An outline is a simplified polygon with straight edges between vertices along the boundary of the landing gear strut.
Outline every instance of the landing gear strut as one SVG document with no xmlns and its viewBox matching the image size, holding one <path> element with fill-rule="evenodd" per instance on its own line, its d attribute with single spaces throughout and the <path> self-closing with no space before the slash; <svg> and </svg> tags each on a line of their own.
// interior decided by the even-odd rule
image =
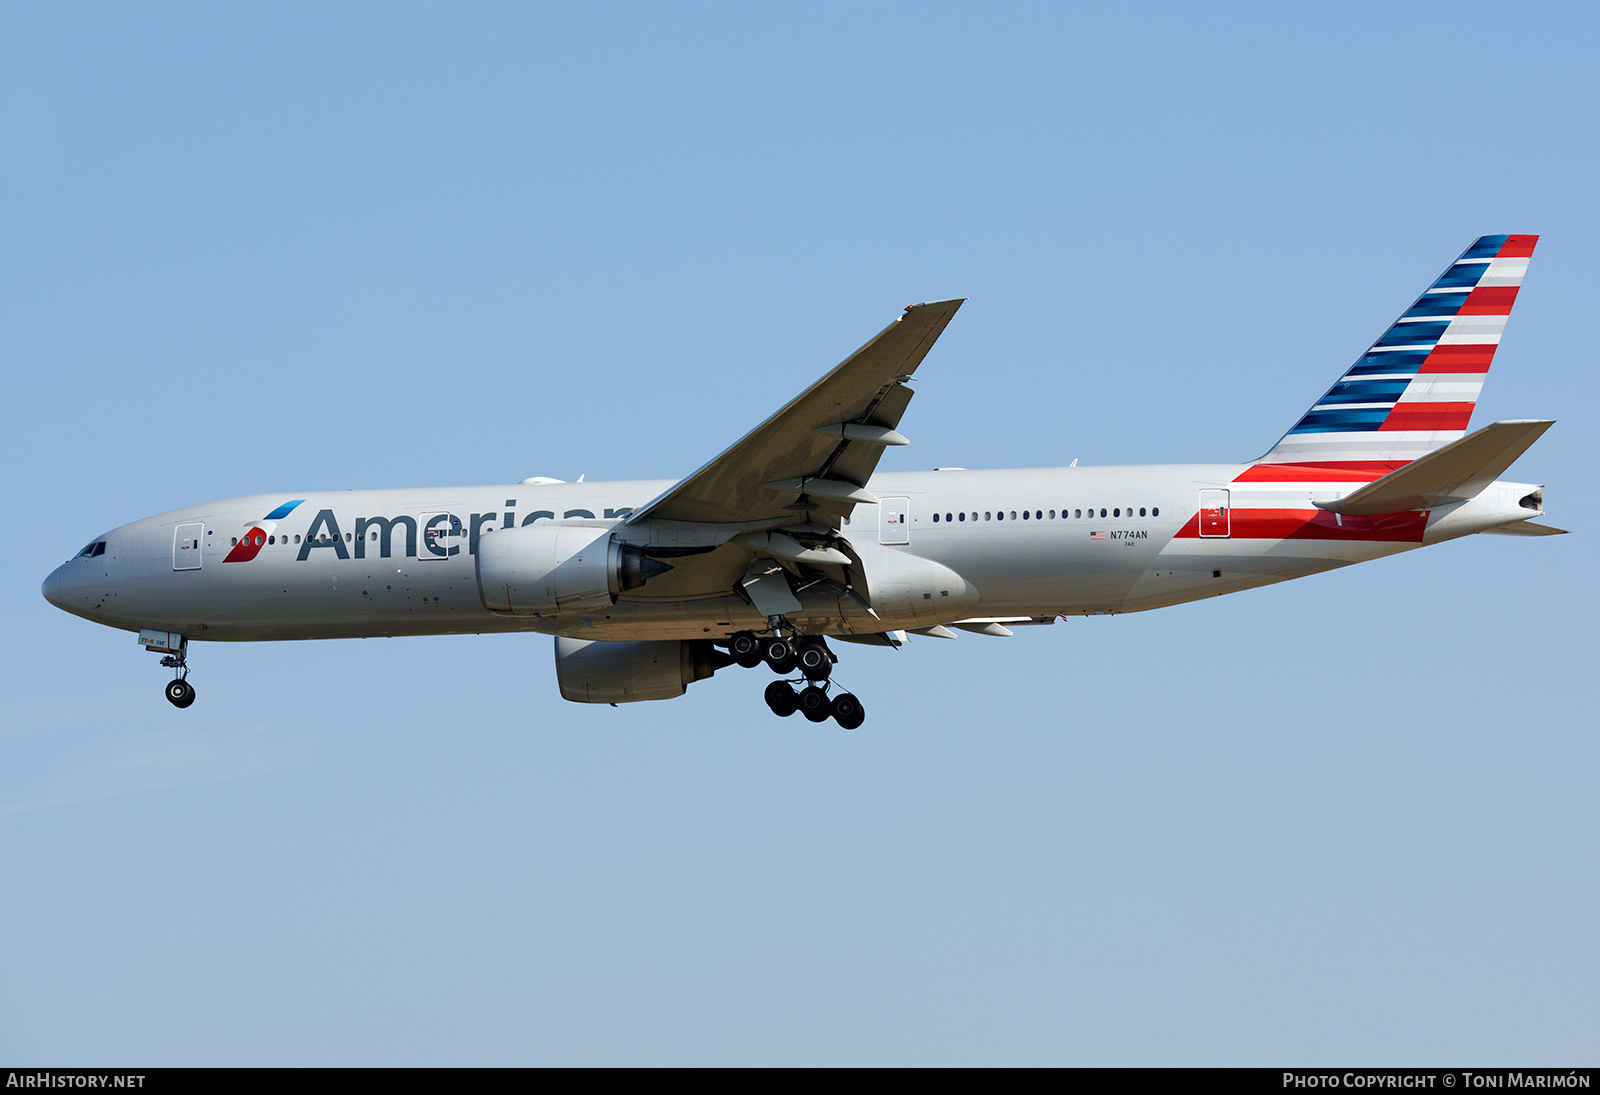
<svg viewBox="0 0 1600 1095">
<path fill-rule="evenodd" d="M 178 708 L 187 708 L 195 702 L 196 691 L 187 681 L 188 668 L 186 660 L 187 638 L 178 636 L 178 644 L 158 648 L 172 651 L 162 657 L 160 663 L 163 667 L 172 668 L 175 673 L 174 679 L 165 686 L 164 693 L 168 701 Z"/>
</svg>

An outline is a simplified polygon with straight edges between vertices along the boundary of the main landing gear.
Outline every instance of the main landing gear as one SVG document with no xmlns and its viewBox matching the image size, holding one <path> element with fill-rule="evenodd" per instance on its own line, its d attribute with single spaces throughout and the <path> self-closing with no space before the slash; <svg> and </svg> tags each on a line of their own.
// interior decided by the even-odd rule
<svg viewBox="0 0 1600 1095">
<path fill-rule="evenodd" d="M 864 707 L 853 694 L 841 691 L 829 696 L 832 685 L 830 678 L 836 658 L 821 637 L 795 637 L 779 619 L 774 619 L 771 635 L 763 637 L 749 631 L 738 632 L 729 639 L 728 649 L 735 662 L 743 667 L 752 668 L 764 663 L 782 677 L 799 671 L 801 679 L 774 681 L 765 688 L 764 698 L 770 709 L 782 718 L 800 711 L 810 722 L 821 723 L 832 717 L 843 729 L 854 730 L 864 723 Z"/>
<path fill-rule="evenodd" d="M 764 699 L 773 713 L 781 717 L 786 717 L 798 711 L 812 723 L 820 723 L 832 717 L 842 729 L 855 730 L 864 723 L 864 707 L 852 693 L 840 692 L 830 698 L 828 694 L 829 683 L 806 683 L 802 688 L 799 681 L 774 681 L 765 688 Z"/>
</svg>

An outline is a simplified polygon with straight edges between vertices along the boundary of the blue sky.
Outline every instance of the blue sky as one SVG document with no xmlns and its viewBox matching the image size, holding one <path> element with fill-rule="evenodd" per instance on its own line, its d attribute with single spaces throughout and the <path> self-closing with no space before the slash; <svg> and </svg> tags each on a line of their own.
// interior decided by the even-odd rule
<svg viewBox="0 0 1600 1095">
<path fill-rule="evenodd" d="M 0 326 L 7 509 L 26 534 L 5 537 L 0 829 L 0 1055 L 39 1063 L 1593 1063 L 1600 1020 L 1592 547 L 1596 395 L 1592 345 L 1597 17 L 1584 5 L 953 6 L 99 5 L 8 6 L 0 17 Z M 869 706 L 856 734 L 768 716 L 759 673 L 726 672 L 672 702 L 593 710 L 559 700 L 547 638 L 520 636 L 201 646 L 193 660 L 200 701 L 178 713 L 133 638 L 54 611 L 37 593 L 44 574 L 100 530 L 180 505 L 257 492 L 685 475 L 792 396 L 915 300 L 971 297 L 926 363 L 889 468 L 1245 460 L 1263 451 L 1469 241 L 1499 231 L 1543 237 L 1475 419 L 1559 418 L 1514 474 L 1546 484 L 1550 519 L 1576 535 L 1536 541 L 1485 536 L 1217 601 L 987 638 L 846 651 L 839 675 Z"/>
</svg>

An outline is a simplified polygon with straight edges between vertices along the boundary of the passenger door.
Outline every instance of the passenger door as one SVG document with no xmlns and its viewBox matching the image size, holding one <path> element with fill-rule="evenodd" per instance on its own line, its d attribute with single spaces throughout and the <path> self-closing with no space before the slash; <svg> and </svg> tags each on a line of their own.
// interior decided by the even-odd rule
<svg viewBox="0 0 1600 1095">
<path fill-rule="evenodd" d="M 1199 511 L 1199 536 L 1204 537 L 1225 538 L 1230 536 L 1231 526 L 1230 503 L 1230 491 L 1226 489 L 1209 489 L 1200 491 Z"/>
<path fill-rule="evenodd" d="M 879 507 L 880 525 L 880 543 L 887 545 L 903 545 L 909 543 L 909 498 L 883 498 Z"/>
<path fill-rule="evenodd" d="M 175 526 L 173 549 L 173 569 L 176 571 L 201 569 L 204 532 L 204 523 L 183 523 Z"/>
</svg>

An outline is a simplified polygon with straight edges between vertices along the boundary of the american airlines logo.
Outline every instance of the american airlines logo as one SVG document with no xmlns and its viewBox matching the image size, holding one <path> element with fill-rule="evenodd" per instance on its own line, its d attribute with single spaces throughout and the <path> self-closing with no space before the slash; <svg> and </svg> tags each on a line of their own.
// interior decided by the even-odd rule
<svg viewBox="0 0 1600 1095">
<path fill-rule="evenodd" d="M 380 558 L 391 558 L 399 547 L 404 557 L 442 559 L 461 554 L 463 544 L 455 542 L 465 538 L 468 555 L 476 555 L 480 537 L 485 531 L 518 526 L 517 514 L 511 510 L 466 514 L 465 518 L 449 512 L 388 516 L 356 516 L 350 529 L 344 529 L 332 509 L 321 509 L 299 543 L 296 561 L 305 561 L 318 549 L 332 550 L 340 560 L 366 558 L 370 546 Z M 247 562 L 256 558 L 271 535 L 272 522 L 286 516 L 304 500 L 297 500 L 280 507 L 250 528 L 229 553 L 223 562 Z M 540 519 L 557 519 L 555 511 L 537 510 L 521 516 L 520 525 L 528 525 Z M 622 518 L 633 512 L 633 507 L 603 508 L 601 516 L 606 519 Z M 595 512 L 585 509 L 570 509 L 559 515 L 563 518 L 596 519 Z M 516 501 L 507 499 L 507 507 L 514 507 Z"/>
</svg>

